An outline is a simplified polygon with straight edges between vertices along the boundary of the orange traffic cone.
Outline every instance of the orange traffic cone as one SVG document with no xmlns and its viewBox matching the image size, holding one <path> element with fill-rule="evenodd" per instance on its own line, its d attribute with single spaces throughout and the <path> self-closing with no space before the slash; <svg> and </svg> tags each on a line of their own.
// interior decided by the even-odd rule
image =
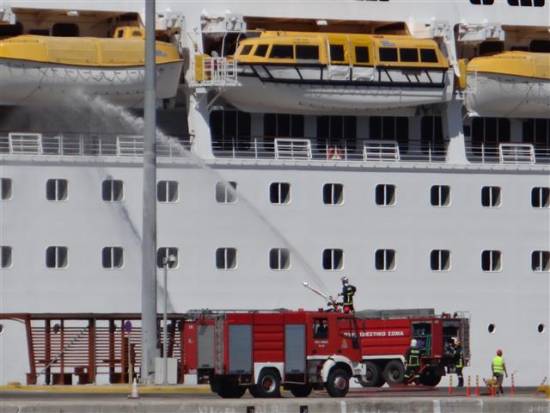
<svg viewBox="0 0 550 413">
<path fill-rule="evenodd" d="M 466 395 L 466 397 L 471 397 L 471 378 L 468 374 L 467 380 Z"/>
<path fill-rule="evenodd" d="M 476 375 L 476 383 L 475 396 L 479 397 L 480 395 L 479 379 L 479 375 Z"/>
</svg>

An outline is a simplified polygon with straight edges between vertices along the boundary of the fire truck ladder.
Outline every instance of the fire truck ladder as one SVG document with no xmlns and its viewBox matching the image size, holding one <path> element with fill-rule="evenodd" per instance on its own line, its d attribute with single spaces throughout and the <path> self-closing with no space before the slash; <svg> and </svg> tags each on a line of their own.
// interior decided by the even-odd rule
<svg viewBox="0 0 550 413">
<path fill-rule="evenodd" d="M 58 362 L 60 358 L 64 356 L 67 351 L 78 341 L 81 337 L 87 333 L 88 329 L 88 327 L 87 326 L 82 328 L 79 332 L 77 336 L 76 336 L 65 346 L 63 348 L 58 354 L 54 356 L 52 360 L 45 366 L 41 370 L 38 375 L 41 375 L 46 373 L 52 366 Z"/>
<path fill-rule="evenodd" d="M 223 315 L 216 317 L 215 321 L 214 332 L 214 369 L 216 374 L 223 374 L 224 362 L 224 321 L 225 317 Z"/>
</svg>

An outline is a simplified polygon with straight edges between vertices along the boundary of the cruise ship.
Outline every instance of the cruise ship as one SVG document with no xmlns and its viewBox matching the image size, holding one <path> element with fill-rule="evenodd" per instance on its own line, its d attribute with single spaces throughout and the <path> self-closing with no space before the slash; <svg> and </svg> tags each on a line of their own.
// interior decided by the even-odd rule
<svg viewBox="0 0 550 413">
<path fill-rule="evenodd" d="M 437 312 L 465 312 L 470 318 L 470 359 L 464 375 L 490 377 L 490 361 L 499 348 L 518 386 L 539 385 L 550 373 L 550 1 L 541 0 L 455 0 L 237 1 L 212 2 L 159 0 L 157 4 L 157 194 L 159 306 L 166 291 L 171 314 L 197 309 L 318 309 L 325 302 L 302 286 L 303 282 L 335 295 L 345 274 L 357 288 L 356 309 L 433 309 Z M 0 0 L 0 314 L 138 313 L 141 308 L 141 241 L 143 141 L 144 2 L 101 0 L 90 2 Z M 20 316 L 0 320 L 0 384 L 29 381 L 28 331 Z M 162 283 L 162 260 L 170 254 L 177 259 L 168 267 L 167 286 Z M 43 364 L 32 381 L 43 384 L 53 362 Z M 62 353 L 79 340 L 77 335 L 57 350 Z"/>
</svg>

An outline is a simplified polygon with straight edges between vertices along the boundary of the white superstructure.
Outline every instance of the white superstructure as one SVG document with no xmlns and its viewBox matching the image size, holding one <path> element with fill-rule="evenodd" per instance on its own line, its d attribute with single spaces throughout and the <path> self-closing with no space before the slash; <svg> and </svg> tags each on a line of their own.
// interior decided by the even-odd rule
<svg viewBox="0 0 550 413">
<path fill-rule="evenodd" d="M 463 103 L 468 94 L 477 93 L 475 81 L 460 90 L 460 59 L 474 57 L 489 50 L 528 47 L 532 40 L 550 41 L 550 2 L 508 0 L 285 2 L 187 2 L 157 1 L 158 28 L 180 46 L 186 72 L 177 99 L 159 102 L 158 128 L 173 139 L 158 135 L 158 247 L 178 256 L 177 265 L 168 271 L 169 311 L 179 312 L 199 308 L 318 308 L 323 302 L 300 287 L 303 281 L 335 293 L 344 274 L 357 286 L 356 308 L 434 308 L 438 311 L 468 311 L 471 316 L 471 362 L 465 374 L 489 377 L 489 363 L 497 348 L 502 348 L 509 372 L 516 371 L 516 385 L 538 385 L 550 371 L 550 99 L 537 97 L 537 112 L 531 116 L 520 108 L 488 118 L 468 111 Z M 0 107 L 0 243 L 2 254 L 0 273 L 0 313 L 133 312 L 140 311 L 140 239 L 142 188 L 140 117 L 98 99 L 68 92 L 63 101 L 52 100 L 52 105 Z M 284 100 L 273 102 L 277 110 L 261 110 L 266 95 L 258 83 L 258 109 L 238 112 L 222 95 L 240 93 L 239 71 L 227 60 L 241 37 L 254 29 L 380 33 L 404 33 L 436 40 L 449 61 L 456 86 L 446 103 L 373 108 L 334 108 L 283 111 Z M 117 20 L 138 19 L 143 10 L 142 1 L 94 1 L 75 10 L 64 1 L 32 1 L 0 0 L 0 20 L 12 26 L 21 23 L 23 31 L 79 28 L 81 35 L 105 36 Z M 27 364 L 25 329 L 21 324 L 0 319 L 0 383 L 25 380 Z M 196 55 L 219 56 L 208 78 L 196 79 Z M 269 84 L 267 97 L 283 91 Z M 228 181 L 237 191 L 226 189 Z"/>
</svg>

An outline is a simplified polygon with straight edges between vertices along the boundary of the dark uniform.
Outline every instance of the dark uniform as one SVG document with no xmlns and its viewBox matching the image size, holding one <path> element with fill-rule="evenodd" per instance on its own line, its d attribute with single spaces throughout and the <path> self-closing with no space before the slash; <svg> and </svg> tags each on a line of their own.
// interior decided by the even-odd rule
<svg viewBox="0 0 550 413">
<path fill-rule="evenodd" d="M 344 313 L 354 312 L 354 308 L 353 299 L 356 291 L 356 287 L 350 284 L 347 277 L 342 277 L 342 293 L 340 294 L 343 298 L 343 303 L 342 301 L 343 309 Z"/>
<path fill-rule="evenodd" d="M 453 359 L 455 367 L 455 371 L 457 375 L 458 379 L 458 386 L 459 388 L 464 386 L 463 370 L 464 364 L 464 356 L 462 347 L 460 342 L 458 340 L 454 346 L 454 352 Z"/>
</svg>

